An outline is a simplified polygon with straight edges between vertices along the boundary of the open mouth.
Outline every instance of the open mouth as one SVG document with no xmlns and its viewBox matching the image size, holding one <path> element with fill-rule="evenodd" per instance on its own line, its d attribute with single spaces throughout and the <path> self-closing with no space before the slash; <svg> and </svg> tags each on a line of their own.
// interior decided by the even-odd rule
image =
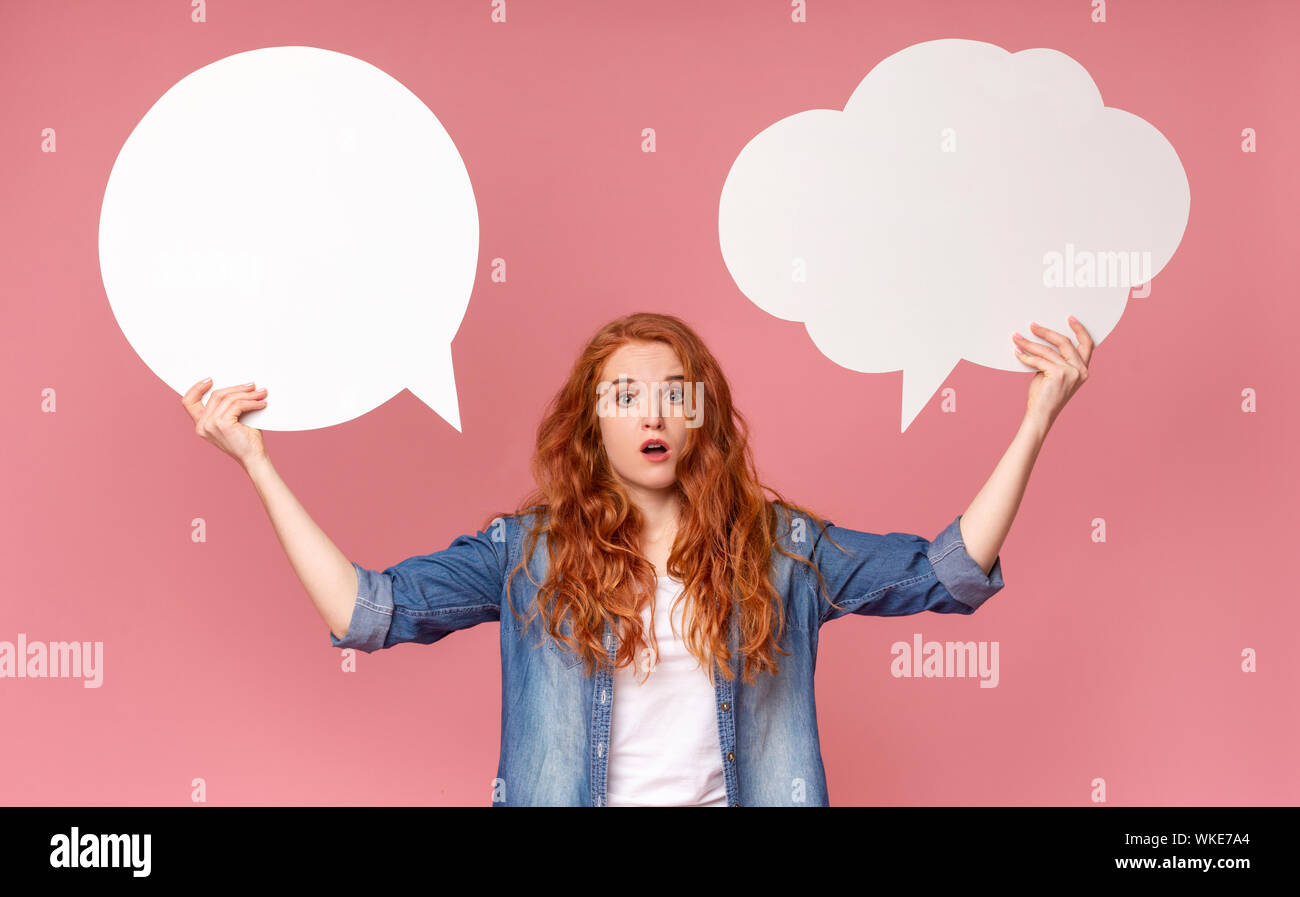
<svg viewBox="0 0 1300 897">
<path fill-rule="evenodd" d="M 669 454 L 669 449 L 666 443 L 658 439 L 651 439 L 642 444 L 641 452 L 649 458 L 661 458 Z"/>
</svg>

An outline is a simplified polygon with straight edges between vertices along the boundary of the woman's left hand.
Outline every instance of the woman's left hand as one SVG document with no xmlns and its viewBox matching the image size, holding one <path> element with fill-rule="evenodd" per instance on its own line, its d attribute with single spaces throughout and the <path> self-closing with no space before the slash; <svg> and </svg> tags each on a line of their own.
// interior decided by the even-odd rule
<svg viewBox="0 0 1300 897">
<path fill-rule="evenodd" d="M 1071 315 L 1068 320 L 1079 339 L 1077 347 L 1068 337 L 1032 322 L 1030 332 L 1056 347 L 1046 346 L 1015 334 L 1012 340 L 1017 344 L 1016 356 L 1026 365 L 1036 368 L 1038 372 L 1031 381 L 1027 403 L 1026 417 L 1038 421 L 1046 428 L 1050 428 L 1060 411 L 1088 377 L 1088 365 L 1094 346 L 1088 331 Z"/>
</svg>

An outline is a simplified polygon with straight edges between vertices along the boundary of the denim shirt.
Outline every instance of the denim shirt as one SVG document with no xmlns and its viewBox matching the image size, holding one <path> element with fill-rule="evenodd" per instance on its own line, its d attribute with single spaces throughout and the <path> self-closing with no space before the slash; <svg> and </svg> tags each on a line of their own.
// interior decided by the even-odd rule
<svg viewBox="0 0 1300 897">
<path fill-rule="evenodd" d="M 345 639 L 329 634 L 333 646 L 371 652 L 403 643 L 432 644 L 453 632 L 490 621 L 500 623 L 502 702 L 500 755 L 496 779 L 491 782 L 492 805 L 605 805 L 614 689 L 613 672 L 603 668 L 588 676 L 579 657 L 545 635 L 540 617 L 528 618 L 538 591 L 521 569 L 512 579 L 512 600 L 529 625 L 523 628 L 505 600 L 506 576 L 521 560 L 530 513 L 494 519 L 488 530 L 458 537 L 444 550 L 411 558 L 378 572 L 354 563 L 360 586 Z M 754 685 L 715 674 L 717 725 L 729 806 L 827 806 L 829 801 L 819 741 L 814 694 L 814 673 L 820 626 L 846 614 L 897 616 L 923 612 L 971 614 L 1003 586 L 999 556 L 987 576 L 964 548 L 957 516 L 933 541 L 905 533 L 873 534 L 828 524 L 827 532 L 846 552 L 829 545 L 810 519 L 776 506 L 780 543 L 788 551 L 813 560 L 838 608 L 829 606 L 810 567 L 772 549 L 771 577 L 786 607 L 786 629 L 779 643 L 791 656 L 777 656 L 780 674 L 756 672 Z M 528 565 L 534 580 L 544 582 L 547 552 L 544 532 Z M 738 632 L 733 620 L 729 642 L 733 671 L 739 675 Z M 618 645 L 607 622 L 603 639 L 612 665 Z"/>
</svg>

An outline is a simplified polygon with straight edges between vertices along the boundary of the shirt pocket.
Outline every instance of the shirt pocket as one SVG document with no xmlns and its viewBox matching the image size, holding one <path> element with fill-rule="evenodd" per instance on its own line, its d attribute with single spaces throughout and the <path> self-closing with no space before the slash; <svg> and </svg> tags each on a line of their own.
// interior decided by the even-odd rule
<svg viewBox="0 0 1300 897">
<path fill-rule="evenodd" d="M 548 633 L 542 620 L 535 618 L 530 622 L 526 635 L 531 646 L 536 646 L 540 639 L 542 643 L 540 649 L 551 662 L 566 670 L 579 666 L 583 661 L 582 656 L 567 650 L 565 645 L 554 638 Z M 567 636 L 571 635 L 571 630 L 567 618 L 560 623 L 560 631 Z"/>
<path fill-rule="evenodd" d="M 548 635 L 546 636 L 545 649 L 552 659 L 565 669 L 571 669 L 579 665 L 583 662 L 582 656 L 568 650 L 562 645 Z"/>
<path fill-rule="evenodd" d="M 501 624 L 505 632 L 511 633 L 521 646 L 545 659 L 551 664 L 561 669 L 571 669 L 582 663 L 582 657 L 564 650 L 565 646 L 558 642 L 547 633 L 545 625 L 534 603 L 537 595 L 537 588 L 529 588 L 525 593 L 514 598 L 514 606 L 522 615 L 517 618 L 509 603 L 502 599 Z M 561 631 L 568 635 L 571 631 L 566 618 L 561 624 Z"/>
</svg>

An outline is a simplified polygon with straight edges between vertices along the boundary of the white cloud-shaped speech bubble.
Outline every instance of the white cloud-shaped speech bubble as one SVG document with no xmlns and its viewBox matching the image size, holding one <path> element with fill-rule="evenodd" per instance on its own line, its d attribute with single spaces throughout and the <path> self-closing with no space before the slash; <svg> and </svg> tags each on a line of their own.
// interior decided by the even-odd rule
<svg viewBox="0 0 1300 897">
<path fill-rule="evenodd" d="M 1119 321 L 1131 288 L 1148 282 L 1170 260 L 1183 235 L 1191 203 L 1188 180 L 1175 150 L 1156 128 L 1133 114 L 1106 106 L 1086 69 L 1064 53 L 1040 48 L 1011 53 L 992 44 L 955 38 L 915 44 L 881 61 L 857 86 L 843 110 L 813 109 L 782 118 L 751 139 L 735 160 L 720 194 L 719 231 L 723 260 L 741 291 L 760 308 L 783 320 L 803 321 L 813 343 L 833 362 L 857 372 L 903 371 L 901 430 L 907 428 L 961 358 L 995 369 L 1030 372 L 1013 354 L 1012 330 L 1034 339 L 1027 327 L 1031 320 L 1077 340 L 1066 319 L 1072 313 L 1099 344 Z"/>
<path fill-rule="evenodd" d="M 440 121 L 410 90 L 375 66 L 347 55 L 314 47 L 282 46 L 237 53 L 181 78 L 149 109 L 123 145 L 109 177 L 101 211 L 99 241 L 101 275 L 113 313 L 134 351 L 178 394 L 209 374 L 218 388 L 252 380 L 268 389 L 268 406 L 240 417 L 248 425 L 271 430 L 308 430 L 353 420 L 407 388 L 459 431 L 460 417 L 450 345 L 467 308 L 477 267 L 479 228 L 476 204 L 465 163 Z"/>
</svg>

